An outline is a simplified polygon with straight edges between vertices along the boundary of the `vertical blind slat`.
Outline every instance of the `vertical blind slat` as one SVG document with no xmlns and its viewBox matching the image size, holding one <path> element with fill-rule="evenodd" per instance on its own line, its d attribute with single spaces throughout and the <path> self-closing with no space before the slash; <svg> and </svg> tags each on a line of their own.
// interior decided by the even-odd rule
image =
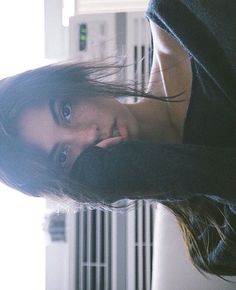
<svg viewBox="0 0 236 290">
<path fill-rule="evenodd" d="M 88 210 L 87 213 L 87 242 L 86 240 L 87 246 L 87 268 L 86 266 L 87 274 L 87 285 L 86 290 L 92 290 L 91 287 L 91 241 L 91 229 L 92 231 L 91 222 L 91 210 Z"/>
<path fill-rule="evenodd" d="M 145 248 L 145 269 L 144 269 L 146 273 L 146 284 L 145 288 L 148 290 L 150 289 L 151 285 L 151 258 L 150 245 L 151 247 L 150 238 L 150 217 L 151 219 L 150 205 L 149 203 L 145 203 L 145 225 L 146 223 L 145 230 L 146 243 Z"/>
<path fill-rule="evenodd" d="M 109 234 L 109 224 L 110 212 L 105 212 L 104 217 L 105 236 L 105 241 L 104 245 L 105 251 L 105 286 L 105 290 L 110 290 L 110 270 L 109 256 L 110 252 Z"/>
<path fill-rule="evenodd" d="M 79 213 L 79 270 L 79 289 L 84 289 L 84 277 L 83 273 L 84 267 L 83 268 L 84 256 L 84 216 L 85 212 L 83 208 Z"/>
<path fill-rule="evenodd" d="M 138 204 L 138 210 L 137 208 L 138 214 L 138 241 L 137 245 L 138 249 L 138 284 L 137 286 L 138 290 L 143 290 L 143 212 L 142 201 L 139 201 Z"/>
<path fill-rule="evenodd" d="M 96 246 L 96 290 L 100 290 L 100 284 L 101 274 L 100 276 L 101 270 L 100 272 L 101 266 L 101 247 L 104 245 L 101 245 L 101 212 L 98 208 L 98 210 L 96 210 Z"/>
</svg>

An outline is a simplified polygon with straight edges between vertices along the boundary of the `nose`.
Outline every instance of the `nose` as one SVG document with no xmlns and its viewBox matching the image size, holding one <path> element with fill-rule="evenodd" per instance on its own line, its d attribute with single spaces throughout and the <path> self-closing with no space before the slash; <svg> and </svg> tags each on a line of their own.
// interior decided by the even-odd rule
<svg viewBox="0 0 236 290">
<path fill-rule="evenodd" d="M 98 129 L 97 126 L 91 126 L 84 128 L 79 127 L 73 128 L 75 127 L 68 127 L 64 129 L 65 131 L 63 132 L 64 140 L 65 143 L 70 143 L 68 144 L 79 146 L 79 148 L 83 150 L 84 149 L 89 146 L 95 144 L 99 139 Z"/>
</svg>

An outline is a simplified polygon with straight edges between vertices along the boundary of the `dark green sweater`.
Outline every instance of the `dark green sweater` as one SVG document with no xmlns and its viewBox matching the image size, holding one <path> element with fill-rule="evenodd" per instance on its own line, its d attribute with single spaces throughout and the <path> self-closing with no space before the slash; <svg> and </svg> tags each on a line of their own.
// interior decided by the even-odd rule
<svg viewBox="0 0 236 290">
<path fill-rule="evenodd" d="M 236 61 L 236 0 L 151 0 L 146 15 L 179 41 L 188 52 L 191 58 L 193 77 L 191 97 L 184 130 L 184 145 L 163 145 L 142 141 L 122 143 L 106 150 L 96 147 L 89 148 L 80 155 L 73 167 L 71 173 L 72 177 L 91 190 L 97 193 L 100 199 L 110 202 L 124 198 L 148 198 L 160 200 L 179 200 L 197 197 L 192 201 L 200 207 L 204 207 L 204 196 L 212 199 L 209 205 L 220 209 L 224 214 L 224 219 L 218 223 L 225 236 L 225 240 L 220 240 L 214 228 L 209 225 L 197 238 L 200 244 L 211 236 L 209 252 L 203 254 L 210 264 L 222 274 L 235 275 L 236 271 L 236 182 Z M 206 271 L 197 254 L 192 257 L 199 267 Z M 193 227 L 198 228 L 196 215 L 192 221 Z M 221 218 L 216 212 L 216 220 Z"/>
</svg>

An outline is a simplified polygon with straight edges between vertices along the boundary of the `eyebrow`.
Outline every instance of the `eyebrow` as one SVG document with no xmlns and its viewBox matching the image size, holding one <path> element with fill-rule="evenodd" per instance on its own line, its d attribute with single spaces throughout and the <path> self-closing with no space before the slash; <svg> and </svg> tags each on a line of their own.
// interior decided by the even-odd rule
<svg viewBox="0 0 236 290">
<path fill-rule="evenodd" d="M 56 103 L 55 99 L 50 99 L 49 102 L 49 110 L 55 123 L 58 125 L 59 125 L 59 121 L 57 112 L 56 111 Z M 59 144 L 57 144 L 59 143 L 55 144 L 49 154 L 49 158 L 53 160 L 54 159 L 55 159 L 56 154 L 59 148 Z"/>
<path fill-rule="evenodd" d="M 56 109 L 56 101 L 54 99 L 50 99 L 49 102 L 49 109 L 51 114 L 53 118 L 53 119 L 57 125 L 60 125 L 60 121 L 58 117 L 58 115 Z"/>
</svg>

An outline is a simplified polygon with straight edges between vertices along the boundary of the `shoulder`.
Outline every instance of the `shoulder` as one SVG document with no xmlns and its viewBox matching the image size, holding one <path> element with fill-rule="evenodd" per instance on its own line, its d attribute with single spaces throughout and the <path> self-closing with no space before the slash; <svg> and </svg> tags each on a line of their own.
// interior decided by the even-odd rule
<svg viewBox="0 0 236 290">
<path fill-rule="evenodd" d="M 175 96 L 181 94 L 176 100 L 182 102 L 169 102 L 162 105 L 165 106 L 167 115 L 175 129 L 181 137 L 183 134 L 183 128 L 188 107 L 190 94 L 191 94 L 192 76 L 192 72 L 190 58 L 187 52 L 180 43 L 151 20 L 150 23 L 153 39 L 153 60 L 149 83 L 148 91 L 157 96 Z"/>
</svg>

